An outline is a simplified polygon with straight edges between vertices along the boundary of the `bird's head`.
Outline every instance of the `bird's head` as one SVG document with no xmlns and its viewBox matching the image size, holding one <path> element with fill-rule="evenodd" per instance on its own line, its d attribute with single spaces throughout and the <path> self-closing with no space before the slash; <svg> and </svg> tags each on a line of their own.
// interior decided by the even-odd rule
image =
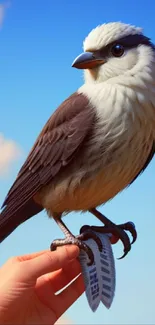
<svg viewBox="0 0 155 325">
<path fill-rule="evenodd" d="M 91 83 L 98 83 L 106 81 L 111 80 L 116 77 L 121 77 L 125 75 L 135 76 L 136 74 L 140 72 L 146 67 L 149 74 L 148 69 L 152 69 L 151 65 L 153 60 L 155 66 L 155 48 L 148 37 L 144 36 L 142 32 L 142 29 L 134 26 L 118 22 L 114 23 L 109 23 L 101 25 L 92 30 L 86 38 L 84 42 L 84 52 L 75 59 L 72 66 L 79 69 L 84 69 L 85 81 Z"/>
</svg>

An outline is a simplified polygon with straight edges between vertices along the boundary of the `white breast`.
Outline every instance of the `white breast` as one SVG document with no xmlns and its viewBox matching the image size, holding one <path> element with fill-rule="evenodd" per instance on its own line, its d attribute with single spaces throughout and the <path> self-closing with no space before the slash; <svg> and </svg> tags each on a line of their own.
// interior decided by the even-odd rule
<svg viewBox="0 0 155 325">
<path fill-rule="evenodd" d="M 135 152 L 141 151 L 146 146 L 149 148 L 155 138 L 155 90 L 151 91 L 151 88 L 147 89 L 131 88 L 126 86 L 103 83 L 104 84 L 92 85 L 84 85 L 78 91 L 86 95 L 90 98 L 90 102 L 95 109 L 98 119 L 95 132 L 96 132 L 96 140 L 95 147 L 101 148 L 103 155 L 104 165 L 106 165 L 106 160 L 112 158 L 112 160 L 120 159 L 120 155 L 122 156 L 124 152 L 128 151 L 128 157 L 135 155 Z"/>
<path fill-rule="evenodd" d="M 96 142 L 94 145 L 94 151 L 100 152 L 100 157 L 98 157 L 102 163 L 102 170 L 99 174 L 98 185 L 100 185 L 101 191 L 100 196 L 97 194 L 100 204 L 110 199 L 130 183 L 143 167 L 147 159 L 152 148 L 153 141 L 155 140 L 155 108 L 150 99 L 150 89 L 142 92 L 138 89 L 134 89 L 119 85 L 111 85 L 106 83 L 103 85 L 97 85 L 92 87 L 84 85 L 79 91 L 85 94 L 89 97 L 92 104 L 96 109 L 98 120 L 98 124 L 96 128 Z"/>
</svg>

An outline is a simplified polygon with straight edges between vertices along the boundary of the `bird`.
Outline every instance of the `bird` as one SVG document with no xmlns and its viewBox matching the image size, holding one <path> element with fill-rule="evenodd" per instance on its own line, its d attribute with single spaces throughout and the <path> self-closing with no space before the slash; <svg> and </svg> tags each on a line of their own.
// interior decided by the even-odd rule
<svg viewBox="0 0 155 325">
<path fill-rule="evenodd" d="M 49 217 L 54 219 L 65 235 L 64 239 L 55 239 L 51 245 L 51 251 L 65 244 L 75 244 L 86 251 L 92 264 L 94 255 L 83 240 L 87 238 L 94 238 L 100 250 L 102 250 L 99 239 L 95 234 L 94 230 L 117 235 L 124 245 L 124 256 L 131 250 L 131 245 L 127 231 L 131 232 L 135 242 L 137 234 L 133 224 L 129 222 L 120 225 L 116 224 L 99 212 L 98 208 L 113 198 L 119 193 L 128 188 L 147 167 L 154 156 L 155 150 L 155 47 L 150 38 L 144 35 L 142 28 L 121 22 L 110 22 L 99 25 L 89 32 L 83 43 L 83 53 L 78 56 L 72 64 L 72 68 L 83 69 L 84 83 L 54 111 L 43 128 L 27 157 L 5 199 L 1 209 L 0 220 L 0 243 L 8 236 L 22 223 L 45 209 Z M 86 225 L 81 228 L 79 235 L 74 236 L 64 223 L 64 215 L 79 211 L 84 212 L 88 211 L 98 218 L 104 225 L 99 227 Z"/>
</svg>

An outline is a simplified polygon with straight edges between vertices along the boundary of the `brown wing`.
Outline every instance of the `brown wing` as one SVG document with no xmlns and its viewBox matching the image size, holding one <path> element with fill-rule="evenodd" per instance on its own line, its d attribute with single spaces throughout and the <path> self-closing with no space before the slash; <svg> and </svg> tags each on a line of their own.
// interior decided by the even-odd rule
<svg viewBox="0 0 155 325">
<path fill-rule="evenodd" d="M 11 188 L 4 202 L 2 207 L 5 207 L 4 211 L 6 210 L 8 217 L 17 213 L 21 208 L 25 206 L 28 201 L 31 200 L 40 188 L 50 182 L 55 175 L 67 164 L 68 164 L 76 154 L 77 151 L 82 144 L 85 138 L 91 130 L 94 119 L 95 112 L 90 106 L 87 97 L 77 93 L 75 93 L 60 105 L 58 108 L 50 118 L 41 132 L 28 157 L 21 169 L 14 184 Z M 29 215 L 31 216 L 30 210 Z"/>
</svg>

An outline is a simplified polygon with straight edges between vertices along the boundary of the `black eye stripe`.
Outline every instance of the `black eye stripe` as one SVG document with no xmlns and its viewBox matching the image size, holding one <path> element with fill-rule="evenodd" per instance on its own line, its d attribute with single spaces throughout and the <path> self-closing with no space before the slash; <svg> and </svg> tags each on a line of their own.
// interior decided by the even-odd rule
<svg viewBox="0 0 155 325">
<path fill-rule="evenodd" d="M 119 39 L 115 42 L 113 43 L 117 43 L 123 45 L 125 47 L 129 48 L 136 47 L 141 44 L 146 44 L 144 45 L 152 46 L 151 42 L 149 38 L 141 34 L 137 34 L 133 35 L 129 35 L 125 37 Z"/>
<path fill-rule="evenodd" d="M 155 46 L 148 37 L 145 36 L 141 34 L 136 34 L 134 35 L 129 35 L 125 37 L 118 39 L 110 44 L 109 44 L 106 46 L 97 51 L 94 52 L 97 56 L 102 57 L 106 57 L 108 56 L 111 49 L 116 43 L 117 46 L 117 44 L 121 45 L 126 49 L 137 47 L 137 46 L 142 44 L 146 45 L 150 47 L 155 51 Z"/>
</svg>

